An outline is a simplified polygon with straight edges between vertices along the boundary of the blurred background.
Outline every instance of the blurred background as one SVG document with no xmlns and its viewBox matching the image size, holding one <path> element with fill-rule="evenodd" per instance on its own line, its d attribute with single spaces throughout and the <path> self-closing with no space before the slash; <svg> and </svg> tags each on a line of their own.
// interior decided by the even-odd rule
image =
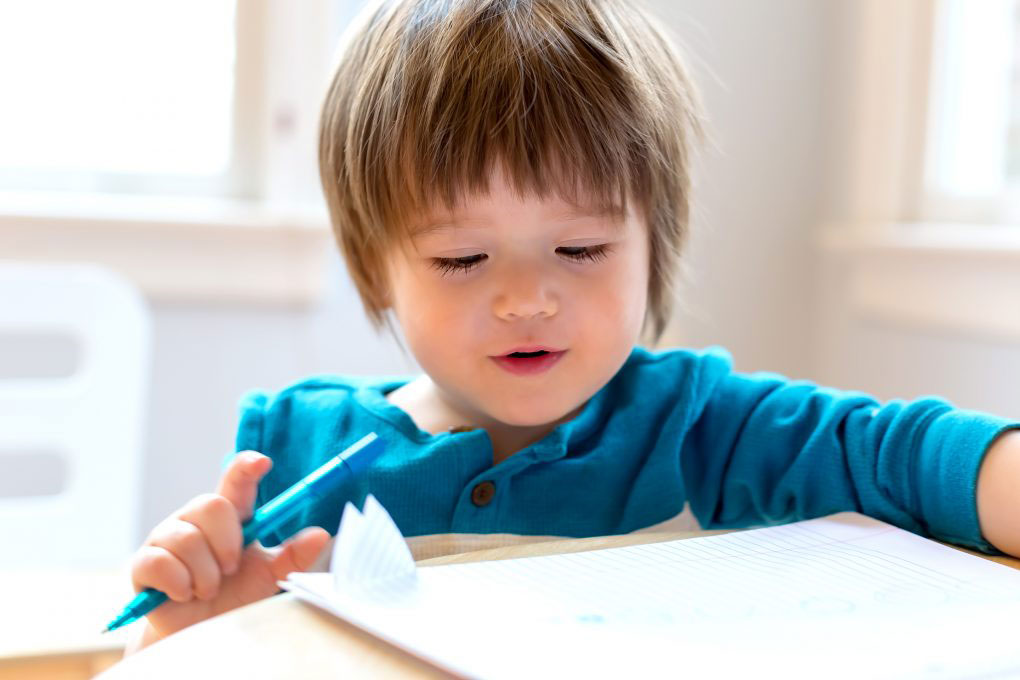
<svg viewBox="0 0 1020 680">
<path fill-rule="evenodd" d="M 57 494 L 87 466 L 127 470 L 138 491 L 136 515 L 124 529 L 132 546 L 182 502 L 214 487 L 224 455 L 233 450 L 237 400 L 251 387 L 276 389 L 314 373 L 408 374 L 417 367 L 388 336 L 373 333 L 334 250 L 314 165 L 318 108 L 339 36 L 361 3 L 355 0 L 88 0 L 0 1 L 0 268 L 0 302 L 0 398 L 0 502 Z M 678 313 L 662 346 L 726 346 L 740 371 L 766 370 L 889 398 L 939 394 L 965 407 L 1020 417 L 1020 149 L 1017 11 L 1014 1 L 896 0 L 646 0 L 687 50 L 707 110 L 711 140 L 698 159 L 693 232 Z M 92 444 L 87 456 L 61 462 L 65 441 L 54 435 L 31 440 L 24 423 L 42 426 L 61 408 Z M 55 263 L 98 266 L 55 275 L 74 291 L 96 290 L 96 299 L 65 295 L 17 266 Z M 100 347 L 107 347 L 105 369 L 88 370 Z"/>
</svg>

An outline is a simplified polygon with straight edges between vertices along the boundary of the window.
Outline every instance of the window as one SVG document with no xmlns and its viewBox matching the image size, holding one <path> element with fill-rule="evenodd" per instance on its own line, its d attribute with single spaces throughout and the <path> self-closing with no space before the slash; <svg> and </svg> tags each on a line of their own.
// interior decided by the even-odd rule
<svg viewBox="0 0 1020 680">
<path fill-rule="evenodd" d="M 232 0 L 180 0 L 173 2 L 126 0 L 38 0 L 0 5 L 0 86 L 5 103 L 0 110 L 0 189 L 70 190 L 236 196 L 247 189 L 238 167 L 234 133 L 240 106 L 235 80 L 237 49 L 237 3 Z"/>
<path fill-rule="evenodd" d="M 1020 19 L 1017 0 L 983 0 L 979 2 L 960 0 L 942 0 L 938 6 L 932 51 L 931 90 L 921 212 L 926 219 L 986 222 L 1020 222 L 1020 42 L 1017 38 Z"/>
</svg>

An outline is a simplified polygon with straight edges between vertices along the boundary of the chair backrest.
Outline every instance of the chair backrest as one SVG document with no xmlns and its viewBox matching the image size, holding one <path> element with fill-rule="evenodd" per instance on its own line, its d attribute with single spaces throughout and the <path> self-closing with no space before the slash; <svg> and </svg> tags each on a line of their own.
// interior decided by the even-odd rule
<svg viewBox="0 0 1020 680">
<path fill-rule="evenodd" d="M 136 546 L 141 497 L 142 441 L 149 375 L 150 315 L 142 298 L 132 285 L 106 269 L 90 265 L 64 264 L 32 264 L 0 261 L 0 406 L 0 568 L 55 567 L 108 567 L 120 565 Z M 55 347 L 71 348 L 75 360 L 68 370 L 48 371 L 49 361 L 42 353 Z M 44 365 L 43 375 L 26 375 L 31 364 Z M 56 364 L 66 363 L 66 356 L 54 360 Z"/>
</svg>

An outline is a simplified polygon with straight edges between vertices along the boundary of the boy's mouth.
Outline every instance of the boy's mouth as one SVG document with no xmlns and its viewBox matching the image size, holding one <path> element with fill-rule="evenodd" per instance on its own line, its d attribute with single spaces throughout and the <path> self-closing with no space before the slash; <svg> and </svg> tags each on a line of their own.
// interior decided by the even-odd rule
<svg viewBox="0 0 1020 680">
<path fill-rule="evenodd" d="M 566 351 L 542 347 L 528 347 L 515 349 L 502 355 L 490 357 L 502 368 L 516 375 L 535 375 L 547 371 L 562 358 Z"/>
</svg>

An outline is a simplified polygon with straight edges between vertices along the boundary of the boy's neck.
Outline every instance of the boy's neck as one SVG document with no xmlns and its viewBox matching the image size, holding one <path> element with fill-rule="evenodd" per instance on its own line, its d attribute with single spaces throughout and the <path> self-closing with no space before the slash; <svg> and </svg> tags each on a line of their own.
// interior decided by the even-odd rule
<svg viewBox="0 0 1020 680">
<path fill-rule="evenodd" d="M 545 437 L 559 422 L 526 427 L 503 425 L 490 425 L 484 428 L 487 432 L 492 444 L 494 465 Z"/>
<path fill-rule="evenodd" d="M 388 401 L 408 413 L 418 428 L 431 434 L 437 434 L 461 427 L 485 429 L 492 443 L 494 465 L 543 438 L 559 424 L 575 417 L 583 405 L 554 422 L 533 426 L 520 426 L 508 425 L 480 415 L 465 414 L 445 400 L 436 386 L 426 374 L 385 395 Z"/>
</svg>

